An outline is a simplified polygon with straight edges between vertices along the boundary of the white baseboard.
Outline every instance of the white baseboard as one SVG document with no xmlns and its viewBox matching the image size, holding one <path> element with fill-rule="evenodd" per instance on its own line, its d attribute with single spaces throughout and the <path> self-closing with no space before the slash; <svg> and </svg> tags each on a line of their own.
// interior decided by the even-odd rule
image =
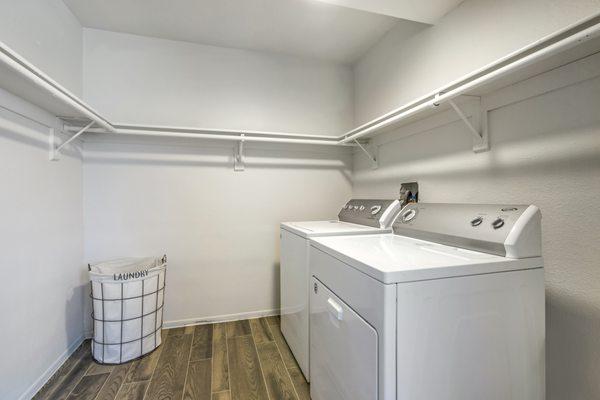
<svg viewBox="0 0 600 400">
<path fill-rule="evenodd" d="M 270 310 L 254 311 L 241 313 L 220 315 L 207 317 L 202 317 L 185 319 L 168 321 L 164 321 L 163 327 L 166 329 L 181 327 L 185 326 L 209 324 L 223 322 L 240 320 L 270 316 L 279 315 L 279 309 L 272 309 Z"/>
<path fill-rule="evenodd" d="M 58 358 L 19 398 L 19 400 L 30 400 L 48 381 L 81 344 L 84 340 L 86 336 L 82 335 L 70 344 L 69 346 Z"/>
<path fill-rule="evenodd" d="M 240 320 L 264 317 L 269 316 L 280 315 L 280 309 L 272 309 L 270 310 L 252 311 L 243 313 L 229 314 L 206 317 L 201 317 L 169 321 L 165 321 L 163 325 L 163 329 L 168 329 L 187 326 L 208 324 Z M 93 331 L 87 331 L 83 333 L 85 339 L 90 339 L 93 335 Z"/>
</svg>

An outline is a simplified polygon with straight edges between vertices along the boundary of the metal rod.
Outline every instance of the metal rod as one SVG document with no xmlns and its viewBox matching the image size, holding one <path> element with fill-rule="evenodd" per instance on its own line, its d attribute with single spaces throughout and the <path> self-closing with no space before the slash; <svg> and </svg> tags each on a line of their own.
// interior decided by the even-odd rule
<svg viewBox="0 0 600 400">
<path fill-rule="evenodd" d="M 136 132 L 148 133 L 155 132 L 161 133 L 161 137 L 162 133 L 175 134 L 184 134 L 196 137 L 200 135 L 213 135 L 219 138 L 230 136 L 238 140 L 242 134 L 247 135 L 254 135 L 252 136 L 245 136 L 246 140 L 248 137 L 260 139 L 272 137 L 278 141 L 281 139 L 292 139 L 294 144 L 299 140 L 308 140 L 320 143 L 325 142 L 332 142 L 336 145 L 339 139 L 335 136 L 283 133 L 277 132 L 238 130 L 215 129 L 209 128 L 193 128 L 171 127 L 167 126 L 159 127 L 154 127 L 130 125 L 114 125 L 117 133 L 123 133 L 132 134 Z M 91 133 L 99 133 L 104 134 L 107 130 L 100 128 L 92 128 L 87 131 Z M 75 132 L 80 128 L 76 127 L 67 127 L 66 130 Z"/>
<path fill-rule="evenodd" d="M 353 141 L 372 132 L 379 130 L 396 122 L 400 120 L 404 119 L 421 111 L 428 108 L 432 107 L 437 99 L 434 99 L 425 103 L 422 103 L 403 112 L 399 114 L 393 116 L 374 125 L 370 126 L 355 134 L 340 140 L 339 143 L 343 144 L 348 142 Z"/>
<path fill-rule="evenodd" d="M 284 143 L 304 144 L 315 145 L 329 145 L 338 146 L 341 144 L 335 137 L 331 137 L 331 139 L 323 140 L 296 139 L 290 138 L 255 137 L 251 136 L 227 135 L 199 133 L 176 132 L 148 130 L 134 129 L 117 129 L 116 134 L 119 135 L 144 136 L 169 137 L 200 139 L 207 139 L 233 141 L 261 142 Z"/>
<path fill-rule="evenodd" d="M 199 127 L 172 126 L 154 125 L 134 125 L 128 124 L 116 123 L 112 125 L 117 129 L 128 129 L 141 130 L 139 129 L 150 131 L 154 130 L 159 131 L 163 131 L 189 133 L 207 133 L 230 134 L 243 134 L 257 136 L 266 136 L 285 137 L 297 139 L 321 139 L 330 140 L 339 137 L 332 135 L 318 135 L 287 132 L 275 132 L 256 130 L 225 129 L 221 128 Z"/>
<path fill-rule="evenodd" d="M 367 124 L 365 128 L 345 134 L 339 143 L 347 143 L 408 117 L 420 111 L 461 95 L 470 90 L 499 78 L 511 72 L 574 46 L 597 35 L 600 30 L 600 22 L 596 24 L 518 59 L 479 76 L 475 73 L 470 74 L 472 79 L 447 91 L 443 89 L 438 92 L 419 99 L 388 113 L 386 118 L 379 118 Z M 516 56 L 513 52 L 494 64 L 500 64 Z M 531 44 L 528 48 L 534 48 L 549 39 L 547 38 Z"/>
<path fill-rule="evenodd" d="M 62 148 L 63 148 L 82 134 L 89 128 L 94 124 L 96 123 L 95 121 L 91 121 L 89 124 L 82 128 L 76 133 L 63 143 L 56 149 L 55 153 L 59 153 Z"/>
<path fill-rule="evenodd" d="M 452 99 L 446 100 L 455 111 L 462 120 L 465 123 L 476 139 L 481 140 L 482 136 L 480 132 L 474 127 L 468 119 L 467 117 Z"/>
</svg>

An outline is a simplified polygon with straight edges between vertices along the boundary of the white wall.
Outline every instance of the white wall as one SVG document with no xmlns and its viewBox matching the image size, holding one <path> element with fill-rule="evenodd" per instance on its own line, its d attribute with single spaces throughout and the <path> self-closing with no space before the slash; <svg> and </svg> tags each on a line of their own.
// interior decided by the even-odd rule
<svg viewBox="0 0 600 400">
<path fill-rule="evenodd" d="M 84 28 L 84 99 L 107 116 L 109 120 L 124 123 L 237 129 L 265 130 L 329 135 L 336 134 L 351 128 L 353 121 L 352 71 L 349 67 L 325 62 L 265 53 L 158 39 Z"/>
<path fill-rule="evenodd" d="M 379 149 L 379 170 L 371 170 L 364 156 L 358 153 L 354 156 L 353 195 L 359 197 L 395 195 L 400 182 L 416 180 L 420 186 L 420 199 L 425 202 L 503 203 L 535 204 L 541 208 L 543 219 L 543 254 L 545 261 L 547 293 L 547 388 L 549 400 L 600 398 L 600 290 L 599 248 L 600 150 L 600 55 L 595 55 L 580 62 L 529 80 L 486 97 L 483 101 L 489 109 L 491 152 L 476 154 L 471 151 L 471 137 L 465 126 L 450 112 L 405 127 L 395 132 L 377 137 L 375 141 Z M 407 133 L 416 133 L 411 136 L 400 138 Z"/>
<path fill-rule="evenodd" d="M 169 261 L 166 292 L 165 319 L 169 325 L 191 323 L 201 320 L 242 318 L 263 313 L 274 314 L 279 310 L 279 226 L 281 221 L 294 220 L 327 219 L 334 217 L 350 195 L 350 154 L 347 148 L 265 146 L 248 143 L 246 147 L 246 171 L 233 172 L 233 149 L 230 144 L 182 141 L 178 143 L 144 140 L 145 144 L 85 142 L 84 166 L 85 259 L 93 262 L 123 256 L 138 256 L 167 253 Z"/>
<path fill-rule="evenodd" d="M 406 40 L 405 32 L 393 29 L 355 65 L 355 119 L 357 123 L 363 123 L 443 86 L 448 83 L 564 27 L 594 13 L 600 12 L 600 0 L 569 1 L 563 0 L 466 0 L 445 16 L 434 26 L 423 30 Z"/>
<path fill-rule="evenodd" d="M 279 307 L 278 233 L 280 221 L 333 217 L 350 194 L 350 153 L 348 148 L 280 146 L 248 143 L 244 148 L 249 163 L 245 172 L 233 172 L 233 144 L 189 141 L 170 142 L 135 139 L 117 143 L 99 136 L 85 144 L 84 177 L 85 229 L 85 259 L 92 262 L 116 257 L 168 253 L 169 265 L 165 320 L 170 324 L 190 323 L 204 319 L 241 318 L 259 313 L 275 313 Z M 347 66 L 286 56 L 157 39 L 84 28 L 84 94 L 86 101 L 104 112 L 111 120 L 126 123 L 267 130 L 321 134 L 336 134 L 350 128 L 353 120 L 352 70 Z"/>
<path fill-rule="evenodd" d="M 82 53 L 83 49 L 82 28 L 79 22 L 61 0 L 0 0 L 0 41 L 6 44 L 55 80 L 78 96 L 82 96 Z"/>
<path fill-rule="evenodd" d="M 2 194 L 0 198 L 1 222 L 0 227 L 2 288 L 0 292 L 0 314 L 2 318 L 0 341 L 3 345 L 0 367 L 0 399 L 30 398 L 68 355 L 68 351 L 81 342 L 83 331 L 83 303 L 88 293 L 83 256 L 82 170 L 80 154 L 69 149 L 59 162 L 49 162 L 48 157 L 48 126 L 53 126 L 55 118 L 0 89 L 0 146 Z M 17 115 L 6 108 L 42 122 L 46 126 Z"/>
</svg>

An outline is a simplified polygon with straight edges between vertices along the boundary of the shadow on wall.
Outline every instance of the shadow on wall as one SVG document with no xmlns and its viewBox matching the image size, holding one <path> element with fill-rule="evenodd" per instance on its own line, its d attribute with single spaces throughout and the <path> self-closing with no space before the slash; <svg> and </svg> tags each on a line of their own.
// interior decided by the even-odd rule
<svg viewBox="0 0 600 400">
<path fill-rule="evenodd" d="M 547 367 L 546 375 L 548 400 L 585 399 L 598 399 L 600 394 L 600 343 L 600 309 L 587 305 L 575 303 L 567 297 L 550 291 L 547 295 L 546 313 L 547 337 L 546 363 Z"/>
<path fill-rule="evenodd" d="M 272 286 L 273 294 L 274 304 L 276 304 L 278 308 L 281 303 L 280 302 L 280 283 L 281 267 L 280 263 L 273 263 L 273 268 L 275 271 L 274 277 L 276 284 Z"/>
<path fill-rule="evenodd" d="M 143 142 L 137 141 L 129 141 L 117 143 L 103 142 L 86 143 L 84 160 L 86 164 L 133 166 L 145 166 L 166 167 L 170 166 L 193 167 L 220 167 L 233 169 L 235 145 L 212 141 L 190 141 L 173 139 L 167 142 L 153 140 L 149 138 Z M 345 178 L 347 182 L 351 182 L 352 156 L 351 147 L 285 145 L 277 144 L 247 145 L 244 150 L 244 161 L 247 170 L 273 169 L 284 170 L 338 170 Z"/>
<path fill-rule="evenodd" d="M 40 123 L 34 122 L 9 111 L 0 110 L 0 136 L 1 138 L 26 145 L 30 147 L 34 147 L 49 153 L 49 132 L 50 128 Z M 62 156 L 80 157 L 79 153 L 72 145 L 67 145 L 61 152 Z M 55 139 L 60 143 L 65 140 L 66 136 L 59 133 Z M 9 118 L 14 118 L 14 121 Z"/>
<path fill-rule="evenodd" d="M 89 338 L 93 337 L 93 328 L 92 311 L 93 313 L 91 294 L 90 278 L 88 272 L 87 265 L 81 272 L 82 282 L 87 282 L 77 288 L 82 294 L 81 300 L 82 304 L 83 331 L 84 337 Z"/>
<path fill-rule="evenodd" d="M 86 316 L 85 311 L 85 302 L 89 300 L 89 285 L 83 284 L 84 285 L 77 286 L 73 288 L 71 296 L 67 300 L 65 304 L 65 314 L 67 317 L 65 324 L 65 328 L 67 340 L 67 346 L 71 345 L 80 339 L 86 337 L 86 333 L 84 329 Z M 80 327 L 76 331 L 73 327 Z"/>
<path fill-rule="evenodd" d="M 600 165 L 599 152 L 600 148 L 599 125 L 570 130 L 567 136 L 562 129 L 509 141 L 492 143 L 493 149 L 489 152 L 474 154 L 471 150 L 469 141 L 464 141 L 463 126 L 459 123 L 454 123 L 445 127 L 405 138 L 382 146 L 379 153 L 380 167 L 374 171 L 362 166 L 354 171 L 354 185 L 396 185 L 402 179 L 425 179 L 430 178 L 454 181 L 459 181 L 491 174 L 496 178 L 521 174 L 547 176 L 549 172 L 563 168 L 588 170 L 590 165 Z"/>
</svg>

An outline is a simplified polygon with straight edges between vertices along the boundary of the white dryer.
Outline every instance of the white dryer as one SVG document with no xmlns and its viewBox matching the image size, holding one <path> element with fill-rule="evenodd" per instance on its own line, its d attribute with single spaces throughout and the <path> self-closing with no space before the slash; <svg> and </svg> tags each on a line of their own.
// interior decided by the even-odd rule
<svg viewBox="0 0 600 400">
<path fill-rule="evenodd" d="M 394 234 L 316 238 L 311 240 L 310 357 L 312 400 L 544 400 L 545 330 L 544 275 L 541 254 L 540 212 L 536 206 L 419 204 L 406 205 L 393 226 Z"/>
<path fill-rule="evenodd" d="M 287 222 L 281 223 L 281 263 L 280 274 L 281 330 L 305 377 L 309 381 L 309 308 L 308 304 L 310 279 L 309 270 L 309 239 L 316 237 L 351 235 L 379 234 L 391 231 L 391 225 L 401 208 L 401 202 L 397 200 L 353 199 L 342 207 L 336 220 L 319 221 Z"/>
</svg>

